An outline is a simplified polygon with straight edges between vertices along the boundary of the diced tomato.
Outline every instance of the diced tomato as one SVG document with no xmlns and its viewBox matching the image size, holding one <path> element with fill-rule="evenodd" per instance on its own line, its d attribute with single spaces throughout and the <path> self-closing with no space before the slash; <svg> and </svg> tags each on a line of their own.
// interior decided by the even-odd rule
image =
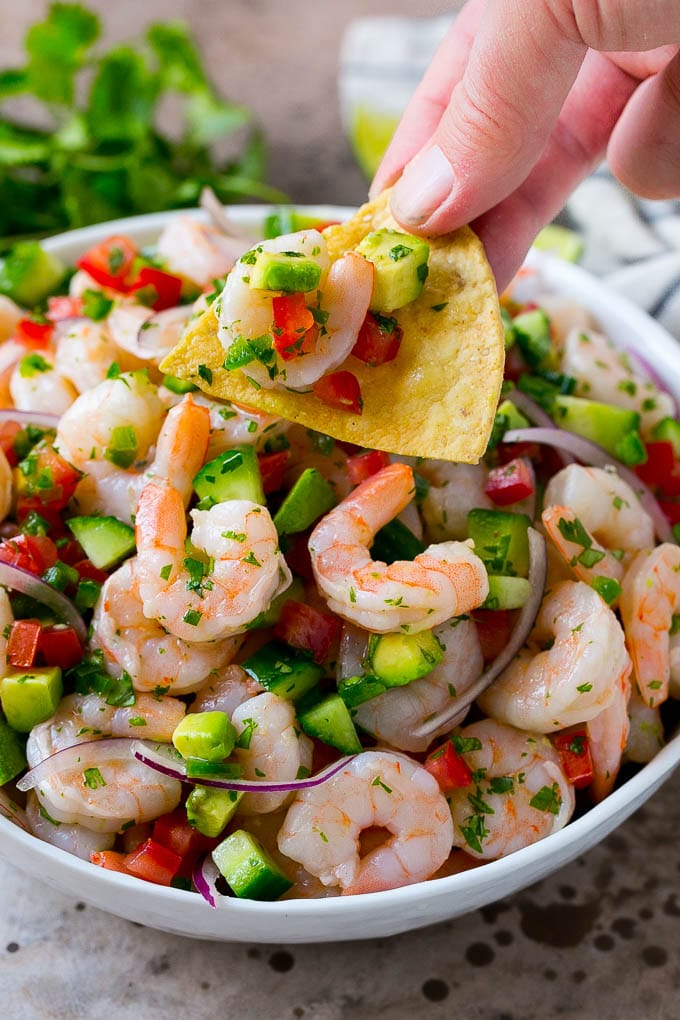
<svg viewBox="0 0 680 1020">
<path fill-rule="evenodd" d="M 52 322 L 40 322 L 31 318 L 23 318 L 18 323 L 15 331 L 15 335 L 18 340 L 27 344 L 33 347 L 43 348 L 47 346 L 51 339 L 54 327 Z"/>
<path fill-rule="evenodd" d="M 115 871 L 121 873 L 130 874 L 126 866 L 127 855 L 113 850 L 107 850 L 103 851 L 96 851 L 90 854 L 90 862 L 105 869 Z"/>
<path fill-rule="evenodd" d="M 347 471 L 349 480 L 352 485 L 357 485 L 369 477 L 375 474 L 390 463 L 389 455 L 383 451 L 374 450 L 351 457 L 347 460 Z"/>
<path fill-rule="evenodd" d="M 315 396 L 323 402 L 332 407 L 361 415 L 363 405 L 359 383 L 356 377 L 350 372 L 344 370 L 326 375 L 313 384 L 312 389 Z"/>
<path fill-rule="evenodd" d="M 489 473 L 485 487 L 485 492 L 494 503 L 499 506 L 506 506 L 526 498 L 535 492 L 534 481 L 528 464 L 522 458 L 516 458 L 504 466 L 492 469 Z"/>
<path fill-rule="evenodd" d="M 59 557 L 61 561 L 71 566 L 73 566 L 84 558 L 85 554 L 80 544 L 74 539 L 68 539 L 61 542 L 59 548 Z"/>
<path fill-rule="evenodd" d="M 32 511 L 44 514 L 44 508 L 47 504 L 54 510 L 62 510 L 70 500 L 81 477 L 81 473 L 67 461 L 48 443 L 37 444 L 22 464 L 22 468 L 17 487 L 17 517 L 20 521 Z M 26 471 L 22 470 L 25 463 Z"/>
<path fill-rule="evenodd" d="M 179 870 L 182 863 L 181 856 L 152 839 L 147 839 L 133 852 L 125 856 L 125 867 L 129 873 L 150 882 L 161 885 L 169 886 Z"/>
<path fill-rule="evenodd" d="M 314 352 L 318 331 L 312 312 L 306 305 L 304 293 L 295 293 L 273 297 L 273 347 L 284 360 L 291 360 L 303 354 Z"/>
<path fill-rule="evenodd" d="M 163 815 L 154 821 L 152 831 L 152 838 L 154 842 L 168 849 L 181 858 L 194 856 L 213 848 L 217 841 L 203 835 L 190 825 L 184 808 L 180 807 L 171 812 Z"/>
<path fill-rule="evenodd" d="M 549 448 L 544 447 L 542 448 L 535 443 L 526 442 L 506 444 L 500 442 L 497 448 L 498 461 L 502 465 L 508 464 L 519 456 L 526 457 L 533 461 L 542 460 L 542 453 Z"/>
<path fill-rule="evenodd" d="M 658 500 L 659 505 L 671 525 L 674 525 L 680 523 L 680 501 L 664 500 Z"/>
<path fill-rule="evenodd" d="M 46 316 L 51 322 L 55 323 L 63 320 L 81 316 L 83 304 L 81 297 L 72 297 L 64 295 L 65 296 L 53 296 L 48 298 L 47 312 Z"/>
<path fill-rule="evenodd" d="M 351 352 L 354 357 L 371 366 L 379 366 L 392 360 L 397 356 L 403 336 L 403 331 L 394 318 L 375 314 L 369 311 L 361 327 L 355 344 Z"/>
<path fill-rule="evenodd" d="M 14 538 L 4 541 L 0 545 L 0 561 L 25 570 L 40 577 L 47 569 L 55 564 L 58 558 L 58 553 L 54 542 L 47 536 L 18 535 Z"/>
<path fill-rule="evenodd" d="M 102 584 L 108 579 L 108 572 L 94 566 L 89 559 L 80 559 L 72 564 L 82 578 L 94 581 Z"/>
<path fill-rule="evenodd" d="M 676 457 L 673 445 L 668 441 L 653 441 L 645 444 L 647 458 L 646 462 L 635 467 L 636 474 L 649 486 L 658 487 L 666 496 L 675 496 L 680 495 L 680 460 Z"/>
<path fill-rule="evenodd" d="M 258 458 L 259 468 L 265 495 L 278 491 L 282 487 L 289 454 L 287 450 L 283 450 L 274 453 L 259 455 Z"/>
<path fill-rule="evenodd" d="M 160 311 L 179 305 L 183 283 L 180 277 L 150 266 L 142 267 L 137 276 L 129 287 L 129 291 L 141 296 L 141 292 L 148 292 L 150 300 L 144 302 L 156 311 Z"/>
<path fill-rule="evenodd" d="M 136 244 L 129 238 L 123 235 L 113 235 L 87 251 L 76 263 L 78 267 L 86 272 L 100 285 L 114 290 L 124 292 L 128 290 L 132 269 L 138 253 Z"/>
<path fill-rule="evenodd" d="M 16 621 L 12 624 L 7 645 L 7 657 L 10 664 L 14 667 L 27 670 L 35 664 L 38 651 L 42 627 L 40 621 L 33 619 L 24 619 Z"/>
<path fill-rule="evenodd" d="M 17 435 L 23 431 L 23 427 L 19 422 L 11 421 L 5 421 L 0 426 L 0 446 L 10 466 L 16 466 L 18 459 L 14 446 Z"/>
<path fill-rule="evenodd" d="M 578 789 L 588 786 L 592 783 L 594 775 L 592 758 L 586 728 L 582 726 L 574 726 L 552 735 L 552 741 L 559 754 L 562 767 L 569 782 Z"/>
<path fill-rule="evenodd" d="M 311 559 L 308 546 L 309 532 L 286 536 L 285 558 L 288 565 L 294 574 L 306 580 L 310 581 L 314 580 L 314 575 L 311 563 Z"/>
<path fill-rule="evenodd" d="M 487 610 L 477 609 L 471 614 L 477 630 L 483 657 L 486 662 L 494 660 L 507 645 L 511 630 L 511 621 L 507 610 Z"/>
<path fill-rule="evenodd" d="M 435 777 L 443 793 L 468 786 L 472 781 L 472 772 L 462 756 L 458 754 L 450 739 L 428 754 L 423 767 Z"/>
<path fill-rule="evenodd" d="M 45 626 L 40 631 L 38 645 L 38 651 L 46 666 L 57 666 L 64 670 L 70 668 L 80 662 L 83 656 L 83 647 L 77 634 L 72 626 Z"/>
<path fill-rule="evenodd" d="M 274 630 L 275 636 L 292 646 L 312 653 L 318 664 L 325 661 L 339 640 L 342 627 L 340 619 L 334 615 L 320 611 L 313 607 L 291 599 L 285 602 Z"/>
<path fill-rule="evenodd" d="M 527 371 L 527 365 L 517 345 L 513 345 L 505 354 L 505 360 L 504 377 L 512 382 L 516 382 L 523 373 Z"/>
</svg>

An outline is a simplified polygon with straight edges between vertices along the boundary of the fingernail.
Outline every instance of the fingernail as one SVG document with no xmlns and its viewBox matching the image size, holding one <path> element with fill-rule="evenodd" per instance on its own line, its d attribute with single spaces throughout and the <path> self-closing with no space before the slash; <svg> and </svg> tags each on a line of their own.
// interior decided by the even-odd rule
<svg viewBox="0 0 680 1020">
<path fill-rule="evenodd" d="M 395 218 L 405 224 L 419 225 L 427 221 L 436 210 L 449 196 L 454 186 L 455 180 L 451 165 L 439 146 L 435 145 L 424 152 L 420 153 L 406 166 L 391 195 L 391 206 Z"/>
</svg>

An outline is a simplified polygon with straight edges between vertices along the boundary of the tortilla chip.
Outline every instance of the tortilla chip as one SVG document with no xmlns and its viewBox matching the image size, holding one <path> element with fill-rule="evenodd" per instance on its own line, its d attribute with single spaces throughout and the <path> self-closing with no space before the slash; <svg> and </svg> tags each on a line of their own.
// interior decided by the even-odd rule
<svg viewBox="0 0 680 1020">
<path fill-rule="evenodd" d="M 480 241 L 467 226 L 449 235 L 430 240 L 429 274 L 419 298 L 394 312 L 404 333 L 397 358 L 381 366 L 370 367 L 350 355 L 340 368 L 351 371 L 360 382 L 364 410 L 360 416 L 327 406 L 312 394 L 273 389 L 256 389 L 241 370 L 228 371 L 223 368 L 225 351 L 217 336 L 217 321 L 212 308 L 195 320 L 161 365 L 162 371 L 191 381 L 213 397 L 234 401 L 294 421 L 340 440 L 393 453 L 475 463 L 485 453 L 500 393 L 504 364 L 504 337 L 495 282 Z M 324 233 L 332 260 L 354 248 L 371 231 L 385 227 L 400 229 L 389 212 L 387 192 L 374 202 L 363 206 L 348 222 L 327 228 Z"/>
</svg>

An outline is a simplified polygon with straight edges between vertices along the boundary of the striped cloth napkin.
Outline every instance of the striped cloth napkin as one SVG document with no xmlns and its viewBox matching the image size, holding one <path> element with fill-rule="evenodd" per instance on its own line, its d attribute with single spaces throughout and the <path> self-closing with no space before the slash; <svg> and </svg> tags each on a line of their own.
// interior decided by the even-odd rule
<svg viewBox="0 0 680 1020">
<path fill-rule="evenodd" d="M 580 263 L 655 317 L 680 341 L 680 201 L 649 201 L 635 198 L 612 177 L 604 164 L 572 194 L 559 221 L 579 231 L 585 244 Z M 371 174 L 392 130 L 452 20 L 452 14 L 431 18 L 378 17 L 358 19 L 350 23 L 342 43 L 339 73 L 339 92 L 343 122 L 365 173 Z"/>
</svg>

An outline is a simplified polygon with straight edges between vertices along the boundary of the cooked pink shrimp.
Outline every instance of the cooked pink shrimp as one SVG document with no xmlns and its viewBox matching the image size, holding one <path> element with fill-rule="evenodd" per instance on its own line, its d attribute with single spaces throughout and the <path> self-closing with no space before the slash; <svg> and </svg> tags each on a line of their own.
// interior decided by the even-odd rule
<svg viewBox="0 0 680 1020">
<path fill-rule="evenodd" d="M 4 295 L 0 295 L 0 343 L 3 343 L 14 336 L 16 328 L 20 320 L 25 316 L 25 312 L 12 300 L 8 297 Z"/>
<path fill-rule="evenodd" d="M 183 215 L 174 218 L 163 231 L 157 243 L 157 252 L 166 263 L 170 272 L 182 275 L 202 287 L 210 285 L 214 279 L 224 277 L 247 247 L 247 242 L 242 239 L 228 236 L 212 226 L 202 223 L 190 216 Z"/>
<path fill-rule="evenodd" d="M 575 801 L 573 788 L 562 771 L 558 754 L 548 739 L 535 733 L 519 730 L 490 718 L 463 728 L 457 736 L 471 749 L 464 752 L 466 762 L 480 778 L 474 785 L 454 790 L 448 797 L 454 825 L 453 843 L 476 858 L 491 860 L 505 856 L 548 836 L 565 826 L 573 812 Z"/>
<path fill-rule="evenodd" d="M 636 685 L 632 683 L 628 708 L 630 727 L 624 753 L 625 760 L 643 764 L 649 762 L 664 745 L 664 728 L 659 707 L 653 708 L 646 704 L 639 692 Z"/>
<path fill-rule="evenodd" d="M 411 500 L 414 490 L 412 469 L 404 464 L 395 462 L 365 481 L 318 523 L 309 540 L 311 559 L 318 587 L 333 611 L 367 630 L 381 632 L 404 630 L 414 632 L 429 628 L 481 605 L 488 593 L 488 578 L 483 563 L 465 542 L 447 542 L 431 545 L 413 561 L 399 561 L 389 565 L 371 559 L 369 547 L 377 531 L 396 516 Z"/>
<path fill-rule="evenodd" d="M 289 809 L 278 836 L 280 852 L 300 863 L 326 886 L 339 886 L 346 895 L 398 888 L 430 878 L 446 860 L 451 850 L 453 829 L 448 805 L 435 779 L 419 764 L 404 755 L 376 750 L 363 752 L 354 758 L 337 774 L 316 788 L 301 791 Z M 361 833 L 372 826 L 388 830 L 389 837 L 379 846 L 362 856 L 360 846 Z"/>
<path fill-rule="evenodd" d="M 200 712 L 223 711 L 231 718 L 237 707 L 261 693 L 266 689 L 237 664 L 230 664 L 207 682 L 199 689 L 189 709 L 189 713 Z"/>
<path fill-rule="evenodd" d="M 112 339 L 106 323 L 94 322 L 89 319 L 84 318 L 73 321 L 65 320 L 55 325 L 55 370 L 64 378 L 68 380 L 79 394 L 95 387 L 105 380 L 113 362 L 120 363 L 118 350 Z"/>
<path fill-rule="evenodd" d="M 668 697 L 670 673 L 670 631 L 674 616 L 680 608 L 680 547 L 665 542 L 653 549 L 644 549 L 637 554 L 624 577 L 620 608 L 626 638 L 634 666 L 634 674 L 641 696 L 651 708 L 659 705 Z"/>
<path fill-rule="evenodd" d="M 478 698 L 478 704 L 487 715 L 504 723 L 540 733 L 547 733 L 592 719 L 614 701 L 622 676 L 630 671 L 630 661 L 625 645 L 623 632 L 615 614 L 591 587 L 582 582 L 564 581 L 555 586 L 545 597 L 528 644 L 490 687 Z"/>
<path fill-rule="evenodd" d="M 630 727 L 628 709 L 631 687 L 629 679 L 632 666 L 632 662 L 630 668 L 621 674 L 617 683 L 613 700 L 604 710 L 586 723 L 588 738 L 593 766 L 593 781 L 590 787 L 590 792 L 594 800 L 598 802 L 608 795 L 613 788 L 621 763 L 623 753 L 626 746 Z"/>
<path fill-rule="evenodd" d="M 78 824 L 67 824 L 53 819 L 43 807 L 35 791 L 31 790 L 27 795 L 26 810 L 26 817 L 33 835 L 83 860 L 89 861 L 93 852 L 112 849 L 115 842 L 115 832 L 96 832 Z"/>
</svg>

